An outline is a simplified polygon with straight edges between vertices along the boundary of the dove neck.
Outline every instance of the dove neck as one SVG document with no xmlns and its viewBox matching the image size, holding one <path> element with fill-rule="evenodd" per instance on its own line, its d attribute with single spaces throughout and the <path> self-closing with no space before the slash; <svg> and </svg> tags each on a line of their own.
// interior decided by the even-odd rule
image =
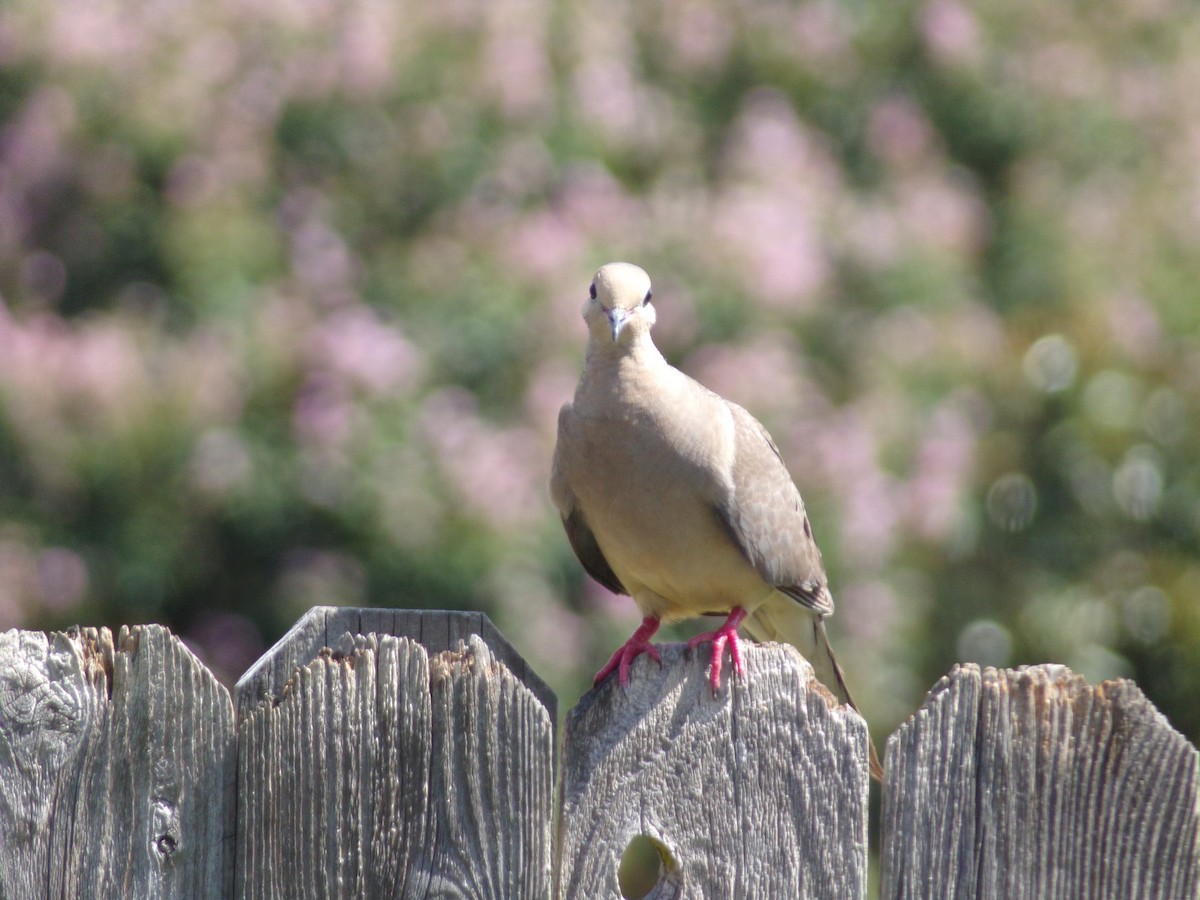
<svg viewBox="0 0 1200 900">
<path fill-rule="evenodd" d="M 607 340 L 593 340 L 588 342 L 585 359 L 585 368 L 597 370 L 614 369 L 618 370 L 663 365 L 667 364 L 649 336 L 648 332 L 632 334 L 627 338 L 614 342 Z"/>
</svg>

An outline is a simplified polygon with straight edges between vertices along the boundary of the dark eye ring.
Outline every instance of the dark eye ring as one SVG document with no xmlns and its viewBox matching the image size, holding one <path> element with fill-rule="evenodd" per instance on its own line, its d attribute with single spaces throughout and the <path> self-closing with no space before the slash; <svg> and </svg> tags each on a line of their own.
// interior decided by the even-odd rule
<svg viewBox="0 0 1200 900">
<path fill-rule="evenodd" d="M 597 290 L 594 281 L 590 286 L 589 293 L 592 300 L 596 299 L 597 295 Z"/>
<path fill-rule="evenodd" d="M 645 296 L 643 301 L 643 305 L 650 304 L 652 297 L 652 291 L 648 290 Z"/>
</svg>

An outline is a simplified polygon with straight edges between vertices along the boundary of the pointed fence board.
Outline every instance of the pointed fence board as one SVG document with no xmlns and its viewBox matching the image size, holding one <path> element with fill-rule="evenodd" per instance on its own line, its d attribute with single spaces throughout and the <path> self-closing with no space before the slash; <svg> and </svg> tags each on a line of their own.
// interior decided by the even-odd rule
<svg viewBox="0 0 1200 900">
<path fill-rule="evenodd" d="M 229 895 L 231 880 L 234 755 L 233 709 L 228 693 L 180 641 L 158 625 L 123 628 L 115 643 L 109 630 L 89 628 L 51 634 L 14 630 L 0 634 L 0 883 L 0 897 L 16 900 L 27 898 L 215 898 Z"/>
<path fill-rule="evenodd" d="M 812 669 L 792 647 L 774 644 L 743 647 L 748 676 L 728 678 L 714 699 L 703 659 L 678 645 L 661 645 L 662 668 L 644 655 L 634 663 L 628 688 L 622 691 L 612 678 L 584 697 L 568 717 L 564 737 L 559 896 L 564 900 L 622 896 L 618 873 L 625 850 L 635 841 L 655 847 L 661 857 L 660 878 L 649 897 L 747 898 L 751 897 L 864 898 L 867 881 L 867 730 L 864 720 L 812 680 Z"/>
<path fill-rule="evenodd" d="M 1131 681 L 1119 680 L 1092 686 L 1060 665 L 999 671 L 959 665 L 931 691 L 921 710 L 888 740 L 883 810 L 882 898 L 1124 898 L 1192 899 L 1200 895 L 1200 754 L 1166 722 Z"/>
<path fill-rule="evenodd" d="M 495 659 L 504 664 L 539 700 L 549 713 L 552 721 L 557 720 L 557 701 L 552 691 L 516 651 L 485 614 L 477 612 L 316 606 L 312 608 L 262 657 L 239 680 L 235 693 L 240 718 L 248 707 L 264 700 L 277 698 L 295 671 L 318 657 L 324 648 L 334 647 L 346 635 L 376 634 L 411 638 L 430 655 L 454 649 L 473 634 L 481 637 Z"/>
<path fill-rule="evenodd" d="M 239 737 L 238 851 L 235 896 L 247 900 L 304 900 L 308 898 L 470 897 L 509 900 L 550 897 L 553 811 L 554 731 L 551 713 L 476 633 L 454 648 L 431 654 L 412 639 L 372 634 L 344 635 L 258 702 L 243 700 Z"/>
<path fill-rule="evenodd" d="M 44 633 L 13 630 L 0 634 L 0 900 L 127 897 L 261 900 L 323 898 L 614 898 L 628 896 L 863 898 L 866 890 L 867 733 L 864 721 L 811 679 L 811 669 L 789 646 L 745 646 L 746 678 L 729 677 L 714 698 L 702 654 L 663 644 L 661 667 L 642 656 L 625 691 L 611 679 L 583 696 L 566 720 L 559 792 L 555 794 L 555 698 L 482 614 L 321 608 L 313 610 L 239 682 L 237 718 L 229 694 L 179 640 L 157 625 Z M 1200 753 L 1168 724 L 1130 681 L 1090 685 L 1058 665 L 999 671 L 959 665 L 931 691 L 921 709 L 889 740 L 883 800 L 881 894 L 882 898 L 1200 898 Z M 628 882 L 635 850 L 654 862 L 640 890 Z"/>
</svg>

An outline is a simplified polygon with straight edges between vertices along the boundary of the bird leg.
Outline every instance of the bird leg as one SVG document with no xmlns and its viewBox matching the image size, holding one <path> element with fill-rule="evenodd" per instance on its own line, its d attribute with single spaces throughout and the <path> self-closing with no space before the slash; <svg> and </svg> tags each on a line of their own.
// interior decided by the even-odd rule
<svg viewBox="0 0 1200 900">
<path fill-rule="evenodd" d="M 661 658 L 658 650 L 651 644 L 649 639 L 660 627 L 660 619 L 654 616 L 646 616 L 639 627 L 623 645 L 619 647 L 606 664 L 594 677 L 594 686 L 599 685 L 615 668 L 618 672 L 619 685 L 623 689 L 627 687 L 629 680 L 629 668 L 631 663 L 639 654 L 646 653 L 661 664 Z"/>
<path fill-rule="evenodd" d="M 710 679 L 714 695 L 719 691 L 724 649 L 727 643 L 735 671 L 739 677 L 745 677 L 745 667 L 742 659 L 737 628 L 748 615 L 742 607 L 734 607 L 725 622 L 719 629 L 697 635 L 689 640 L 687 648 L 692 649 L 707 641 L 712 641 L 711 668 Z"/>
</svg>

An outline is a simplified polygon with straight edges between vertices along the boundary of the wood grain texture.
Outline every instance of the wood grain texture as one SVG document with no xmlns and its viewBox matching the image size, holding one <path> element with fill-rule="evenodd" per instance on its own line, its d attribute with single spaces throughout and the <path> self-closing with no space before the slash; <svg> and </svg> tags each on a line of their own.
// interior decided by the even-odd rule
<svg viewBox="0 0 1200 900">
<path fill-rule="evenodd" d="M 552 721 L 557 720 L 557 702 L 554 694 L 486 616 L 479 612 L 317 606 L 312 608 L 265 654 L 238 680 L 235 695 L 240 719 L 246 710 L 267 699 L 276 699 L 295 671 L 318 657 L 323 649 L 335 646 L 346 634 L 357 635 L 375 634 L 409 638 L 422 646 L 429 655 L 453 649 L 472 635 L 480 635 L 495 659 L 503 663 L 539 700 L 549 713 Z"/>
<path fill-rule="evenodd" d="M 234 754 L 233 708 L 228 693 L 177 639 L 159 625 L 122 629 L 115 644 L 109 630 L 91 628 L 52 634 L 9 630 L 0 639 L 0 898 L 215 898 L 227 896 L 231 885 Z"/>
<path fill-rule="evenodd" d="M 621 856 L 633 838 L 644 834 L 659 844 L 665 868 L 653 898 L 857 898 L 865 896 L 867 876 L 867 728 L 855 711 L 835 704 L 831 694 L 811 679 L 811 668 L 792 647 L 774 644 L 744 646 L 747 678 L 731 678 L 714 699 L 708 681 L 704 653 L 690 653 L 678 645 L 662 645 L 662 668 L 643 655 L 634 664 L 629 688 L 623 692 L 612 678 L 585 696 L 568 717 L 565 725 L 561 814 L 560 887 L 562 900 L 621 896 L 617 874 Z"/>
<path fill-rule="evenodd" d="M 246 707 L 239 728 L 238 855 L 235 896 L 247 900 L 323 898 L 546 898 L 550 896 L 553 796 L 553 723 L 545 706 L 475 634 L 454 649 L 432 654 L 412 640 L 385 635 L 346 636 L 296 671 L 276 696 Z"/>
<path fill-rule="evenodd" d="M 1159 898 L 1175 900 L 1200 896 L 1200 754 L 1167 723 L 1132 682 L 1121 680 L 1091 686 L 1060 665 L 999 671 L 959 665 L 931 691 L 922 709 L 888 740 L 883 809 L 882 898 Z"/>
</svg>

